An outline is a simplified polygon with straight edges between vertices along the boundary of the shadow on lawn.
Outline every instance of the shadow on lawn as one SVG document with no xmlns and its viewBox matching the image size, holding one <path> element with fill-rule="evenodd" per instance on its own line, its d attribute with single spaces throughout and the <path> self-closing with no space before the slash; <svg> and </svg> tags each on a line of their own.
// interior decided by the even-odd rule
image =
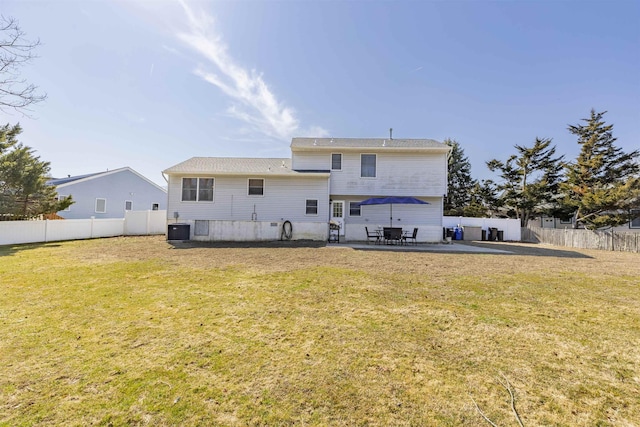
<svg viewBox="0 0 640 427">
<path fill-rule="evenodd" d="M 325 247 L 326 243 L 324 241 L 302 240 L 293 240 L 289 241 L 277 241 L 255 242 L 242 242 L 220 241 L 211 242 L 189 241 L 166 241 L 175 249 L 208 248 L 228 248 L 232 249 L 237 248 L 318 248 Z"/>
<path fill-rule="evenodd" d="M 0 257 L 14 255 L 19 252 L 23 251 L 36 249 L 44 247 L 50 248 L 62 246 L 58 243 L 28 243 L 26 244 L 22 244 L 6 245 L 0 246 Z"/>
<path fill-rule="evenodd" d="M 574 250 L 565 250 L 558 248 L 527 246 L 523 246 L 516 244 L 509 244 L 508 242 L 500 243 L 463 242 L 452 245 L 446 244 L 422 244 L 415 246 L 407 246 L 391 247 L 379 245 L 359 246 L 354 248 L 355 250 L 370 251 L 382 251 L 399 252 L 451 254 L 475 254 L 479 255 L 518 256 L 530 256 L 585 259 L 592 259 L 593 257 Z"/>
</svg>

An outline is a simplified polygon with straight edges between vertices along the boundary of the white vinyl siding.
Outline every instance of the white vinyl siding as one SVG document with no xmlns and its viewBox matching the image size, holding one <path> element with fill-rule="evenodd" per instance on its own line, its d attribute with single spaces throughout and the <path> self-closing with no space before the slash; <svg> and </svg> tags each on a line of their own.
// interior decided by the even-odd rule
<svg viewBox="0 0 640 427">
<path fill-rule="evenodd" d="M 169 181 L 169 200 L 167 210 L 172 219 L 173 212 L 179 212 L 180 220 L 228 220 L 251 221 L 253 212 L 255 212 L 257 221 L 320 221 L 327 222 L 329 215 L 328 186 L 328 177 L 269 177 L 265 179 L 265 193 L 263 197 L 249 196 L 247 187 L 248 176 L 215 176 L 215 203 L 197 203 L 180 201 L 182 177 L 171 175 Z M 306 216 L 304 201 L 308 199 L 318 199 L 318 212 L 317 217 Z"/>
</svg>

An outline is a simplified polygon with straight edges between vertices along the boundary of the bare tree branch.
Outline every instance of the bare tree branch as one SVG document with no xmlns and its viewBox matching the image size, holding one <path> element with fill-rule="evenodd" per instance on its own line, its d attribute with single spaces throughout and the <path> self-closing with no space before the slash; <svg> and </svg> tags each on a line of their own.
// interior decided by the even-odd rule
<svg viewBox="0 0 640 427">
<path fill-rule="evenodd" d="M 37 57 L 33 52 L 40 44 L 40 40 L 30 41 L 25 39 L 25 35 L 15 18 L 0 16 L 0 111 L 14 110 L 23 113 L 30 111 L 28 107 L 46 99 L 46 93 L 37 93 L 37 86 L 27 83 L 25 79 L 20 77 L 21 68 Z"/>
</svg>

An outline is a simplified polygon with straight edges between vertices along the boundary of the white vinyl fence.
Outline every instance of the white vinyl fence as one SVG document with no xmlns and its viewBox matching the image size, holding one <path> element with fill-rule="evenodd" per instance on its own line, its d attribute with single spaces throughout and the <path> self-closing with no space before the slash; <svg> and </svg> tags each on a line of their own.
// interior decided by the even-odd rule
<svg viewBox="0 0 640 427">
<path fill-rule="evenodd" d="M 165 234 L 167 225 L 166 210 L 156 211 L 126 211 L 125 218 L 103 219 L 41 220 L 37 221 L 0 221 L 0 245 L 4 245 L 43 242 L 84 239 L 130 235 L 144 235 Z"/>
<path fill-rule="evenodd" d="M 487 230 L 490 228 L 496 228 L 503 231 L 504 241 L 521 241 L 521 231 L 520 220 L 516 219 L 492 218 L 482 218 L 451 216 L 443 216 L 443 227 L 448 228 L 453 228 L 460 224 L 463 228 L 468 227 L 473 228 L 478 227 L 482 230 Z"/>
</svg>

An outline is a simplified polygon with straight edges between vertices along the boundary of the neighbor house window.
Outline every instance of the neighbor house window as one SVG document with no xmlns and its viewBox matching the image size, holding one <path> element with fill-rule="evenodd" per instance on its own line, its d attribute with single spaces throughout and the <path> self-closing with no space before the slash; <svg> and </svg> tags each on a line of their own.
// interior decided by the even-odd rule
<svg viewBox="0 0 640 427">
<path fill-rule="evenodd" d="M 316 199 L 307 199 L 306 202 L 306 215 L 317 215 L 318 213 L 318 200 Z"/>
<path fill-rule="evenodd" d="M 342 170 L 342 154 L 340 153 L 332 153 L 331 158 L 331 170 Z"/>
<path fill-rule="evenodd" d="M 132 210 L 132 201 L 125 201 L 125 210 L 128 211 Z"/>
<path fill-rule="evenodd" d="M 376 177 L 376 154 L 361 154 L 361 177 Z"/>
<path fill-rule="evenodd" d="M 631 215 L 630 228 L 640 228 L 640 209 L 633 209 L 630 211 Z"/>
<path fill-rule="evenodd" d="M 58 201 L 63 201 L 70 197 L 71 196 L 65 195 L 58 195 Z M 68 207 L 63 210 L 65 211 L 69 211 L 71 210 L 71 206 L 68 206 Z"/>
<path fill-rule="evenodd" d="M 155 211 L 159 210 L 159 204 L 157 203 L 153 203 L 152 206 L 152 210 Z"/>
<path fill-rule="evenodd" d="M 249 179 L 248 182 L 248 195 L 264 195 L 264 179 Z"/>
<path fill-rule="evenodd" d="M 572 224 L 573 222 L 572 218 L 570 217 L 568 218 L 560 218 L 560 224 Z"/>
<path fill-rule="evenodd" d="M 182 201 L 213 201 L 214 185 L 214 178 L 182 178 Z"/>
<path fill-rule="evenodd" d="M 349 207 L 349 216 L 361 216 L 361 209 L 360 202 L 350 202 Z"/>
<path fill-rule="evenodd" d="M 98 213 L 106 213 L 106 199 L 102 198 L 96 198 L 95 207 L 95 212 Z"/>
</svg>

